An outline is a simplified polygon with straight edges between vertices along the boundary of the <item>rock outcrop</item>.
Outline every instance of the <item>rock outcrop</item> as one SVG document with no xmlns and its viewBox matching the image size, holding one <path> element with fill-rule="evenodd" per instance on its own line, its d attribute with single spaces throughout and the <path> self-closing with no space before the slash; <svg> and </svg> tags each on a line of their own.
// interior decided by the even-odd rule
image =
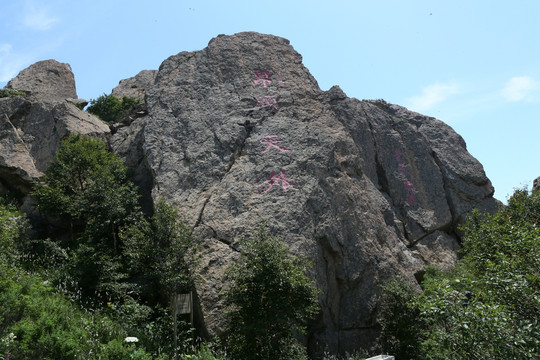
<svg viewBox="0 0 540 360">
<path fill-rule="evenodd" d="M 135 180 L 143 189 L 148 208 L 159 196 L 171 201 L 204 244 L 201 280 L 196 289 L 203 333 L 219 334 L 223 327 L 224 270 L 238 257 L 239 240 L 265 222 L 272 234 L 286 242 L 294 254 L 307 257 L 314 265 L 310 274 L 320 289 L 320 316 L 311 324 L 307 338 L 311 353 L 340 353 L 373 346 L 377 333 L 376 315 L 381 283 L 397 275 L 414 284 L 422 275 L 426 263 L 450 269 L 455 263 L 460 240 L 457 226 L 472 208 L 494 211 L 493 189 L 480 163 L 468 153 L 463 139 L 441 121 L 380 100 L 362 101 L 349 97 L 337 86 L 323 92 L 287 39 L 254 33 L 242 33 L 231 36 L 218 36 L 202 51 L 180 53 L 165 60 L 157 71 L 143 71 L 135 77 L 121 82 L 112 95 L 138 97 L 144 108 L 130 122 L 119 124 L 112 135 L 107 125 L 73 105 L 85 102 L 77 98 L 70 66 L 50 60 L 38 63 L 21 72 L 7 87 L 28 92 L 27 96 L 0 98 L 0 189 L 9 188 L 28 193 L 31 182 L 49 166 L 61 138 L 74 133 L 109 138 L 112 149 L 135 171 Z"/>
<path fill-rule="evenodd" d="M 52 60 L 38 62 L 23 71 L 6 85 L 6 89 L 18 90 L 27 95 L 0 98 L 0 181 L 4 187 L 26 193 L 30 191 L 31 183 L 37 178 L 41 176 L 53 159 L 61 139 L 73 134 L 79 134 L 99 137 L 106 139 L 109 133 L 108 126 L 95 117 L 81 110 L 77 105 L 86 101 L 77 98 L 73 73 L 69 65 Z"/>
<path fill-rule="evenodd" d="M 143 70 L 132 78 L 121 80 L 116 88 L 113 88 L 112 95 L 120 99 L 121 99 L 125 96 L 135 98 L 144 103 L 146 89 L 150 88 L 153 85 L 157 71 L 153 70 Z"/>
<path fill-rule="evenodd" d="M 217 36 L 204 50 L 180 53 L 165 60 L 152 81 L 139 82 L 135 79 L 123 82 L 144 89 L 148 114 L 112 136 L 111 144 L 130 164 L 152 176 L 147 182 L 154 199 L 162 196 L 174 203 L 205 244 L 202 280 L 197 289 L 204 323 L 209 334 L 219 333 L 222 327 L 223 302 L 220 293 L 228 285 L 223 282 L 223 270 L 238 256 L 238 240 L 263 223 L 267 223 L 271 233 L 287 242 L 293 253 L 308 257 L 315 264 L 311 275 L 321 290 L 319 319 L 311 325 L 308 339 L 311 351 L 343 352 L 372 345 L 376 334 L 376 307 L 380 284 L 391 277 L 400 276 L 411 282 L 422 275 L 424 264 L 432 264 L 449 269 L 456 261 L 459 242 L 456 226 L 472 208 L 494 211 L 493 189 L 480 163 L 467 152 L 465 141 L 443 122 L 382 101 L 362 101 L 347 97 L 338 86 L 323 92 L 303 64 L 301 57 L 284 38 L 254 33 L 241 33 L 233 36 Z"/>
</svg>

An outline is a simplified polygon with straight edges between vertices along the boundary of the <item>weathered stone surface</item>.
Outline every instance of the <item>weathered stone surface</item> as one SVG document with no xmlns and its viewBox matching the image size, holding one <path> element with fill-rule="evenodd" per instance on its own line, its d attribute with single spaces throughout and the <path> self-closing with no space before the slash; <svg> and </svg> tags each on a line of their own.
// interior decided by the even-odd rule
<svg viewBox="0 0 540 360">
<path fill-rule="evenodd" d="M 428 262 L 448 269 L 455 262 L 458 243 L 455 227 L 472 208 L 494 209 L 493 189 L 481 166 L 467 151 L 463 139 L 442 122 L 381 101 L 361 101 L 348 97 L 337 86 L 324 93 L 302 63 L 301 56 L 282 38 L 254 33 L 243 33 L 232 36 L 218 36 L 202 51 L 180 53 L 165 60 L 156 75 L 153 85 L 146 88 L 146 101 L 149 115 L 113 135 L 113 146 L 132 165 L 144 164 L 152 177 L 152 198 L 163 196 L 179 208 L 185 220 L 205 242 L 202 280 L 197 289 L 206 329 L 212 335 L 222 330 L 223 305 L 220 293 L 226 286 L 223 281 L 223 271 L 237 255 L 238 241 L 266 220 L 272 233 L 286 241 L 295 254 L 307 256 L 315 265 L 311 274 L 321 290 L 321 314 L 310 330 L 309 343 L 312 351 L 346 352 L 359 347 L 370 348 L 376 335 L 375 320 L 379 285 L 388 278 L 399 275 L 413 283 Z"/>
<path fill-rule="evenodd" d="M 44 60 L 36 63 L 21 71 L 15 78 L 8 82 L 5 88 L 9 88 L 29 92 L 33 101 L 50 102 L 56 102 L 65 100 L 67 98 L 77 98 L 74 76 L 72 72 L 69 64 L 61 63 L 54 60 Z"/>
<path fill-rule="evenodd" d="M 117 127 L 110 139 L 110 145 L 113 151 L 120 156 L 128 167 L 134 170 L 133 181 L 141 188 L 143 208 L 147 211 L 151 211 L 153 206 L 151 194 L 153 186 L 153 177 L 146 162 L 145 154 L 143 150 L 144 138 L 144 129 L 147 122 L 147 118 L 148 112 L 145 97 L 146 91 L 153 86 L 157 70 L 143 70 L 133 77 L 119 82 L 119 85 L 112 90 L 112 95 L 121 98 L 125 96 L 137 98 L 140 102 L 133 114 L 127 114 L 134 119 L 127 128 L 124 123 L 115 124 Z"/>
<path fill-rule="evenodd" d="M 112 90 L 112 95 L 113 95 L 121 99 L 124 96 L 136 98 L 143 102 L 145 97 L 146 89 L 153 87 L 154 80 L 157 73 L 157 70 L 143 70 L 133 77 L 128 79 L 122 80 L 118 83 L 120 84 Z"/>
<path fill-rule="evenodd" d="M 425 265 L 434 265 L 445 271 L 451 270 L 454 266 L 458 259 L 458 250 L 461 248 L 455 236 L 452 236 L 445 232 L 437 230 L 416 242 L 412 248 L 412 254 L 417 258 Z"/>
<path fill-rule="evenodd" d="M 539 189 L 540 189 L 540 177 L 539 177 L 535 179 L 533 183 L 533 191 L 535 191 Z"/>
<path fill-rule="evenodd" d="M 459 239 L 457 226 L 473 207 L 492 212 L 496 205 L 492 187 L 481 166 L 467 151 L 464 140 L 443 122 L 382 101 L 361 101 L 349 97 L 337 86 L 323 92 L 302 62 L 302 58 L 284 38 L 253 33 L 242 33 L 232 36 L 218 36 L 202 51 L 180 53 L 165 60 L 157 72 L 143 71 L 133 78 L 121 82 L 112 95 L 138 97 L 147 111 L 110 137 L 111 146 L 135 172 L 135 181 L 145 188 L 147 207 L 160 195 L 178 207 L 184 219 L 204 242 L 203 269 L 197 291 L 203 333 L 219 334 L 223 327 L 224 270 L 238 257 L 238 241 L 266 221 L 272 234 L 284 240 L 294 254 L 305 256 L 315 264 L 310 274 L 320 289 L 321 313 L 311 325 L 307 340 L 313 354 L 328 351 L 333 353 L 372 348 L 377 334 L 375 319 L 380 285 L 389 278 L 399 276 L 413 284 L 423 272 L 423 264 L 434 264 L 448 270 L 456 262 Z M 0 189 L 13 183 L 13 175 L 23 185 L 46 169 L 61 138 L 76 131 L 97 136 L 107 136 L 108 127 L 63 99 L 76 98 L 76 94 L 42 102 L 34 100 L 39 87 L 22 86 L 17 89 L 33 91 L 31 97 L 0 99 L 0 146 L 15 157 L 0 154 Z"/>
<path fill-rule="evenodd" d="M 0 98 L 0 180 L 6 187 L 26 193 L 30 190 L 31 184 L 36 178 L 40 177 L 52 161 L 61 140 L 69 135 L 76 134 L 98 137 L 105 139 L 109 133 L 109 127 L 97 118 L 79 109 L 73 102 L 78 102 L 73 77 L 69 65 L 59 63 L 53 60 L 49 60 L 37 63 L 24 70 L 14 79 L 9 82 L 8 86 L 18 90 L 30 91 L 30 95 L 5 98 Z"/>
<path fill-rule="evenodd" d="M 10 121 L 6 114 L 0 114 L 0 181 L 10 185 L 12 188 L 22 192 L 28 192 L 28 185 L 33 178 L 43 175 L 36 168 L 33 159 L 30 155 L 27 147 L 21 138 L 19 133 Z"/>
</svg>

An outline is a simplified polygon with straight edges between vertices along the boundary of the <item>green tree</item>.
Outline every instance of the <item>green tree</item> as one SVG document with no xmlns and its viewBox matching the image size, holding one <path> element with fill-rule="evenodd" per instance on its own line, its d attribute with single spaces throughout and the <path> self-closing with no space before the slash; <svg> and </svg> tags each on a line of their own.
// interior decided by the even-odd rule
<svg viewBox="0 0 540 360">
<path fill-rule="evenodd" d="M 180 220 L 180 216 L 177 210 L 162 199 L 158 199 L 155 206 L 154 213 L 150 220 L 142 219 L 125 227 L 121 230 L 120 237 L 125 245 L 124 258 L 133 277 L 143 279 L 141 286 L 145 287 L 142 294 L 152 303 L 158 303 L 166 307 L 171 295 L 175 293 L 185 293 L 193 290 L 195 279 L 194 275 L 198 264 L 200 252 L 200 241 L 192 236 L 192 231 Z"/>
<path fill-rule="evenodd" d="M 90 99 L 90 106 L 86 109 L 90 113 L 97 116 L 102 120 L 108 123 L 112 123 L 122 121 L 125 116 L 134 108 L 139 104 L 139 99 L 124 96 L 122 99 L 120 99 L 111 94 L 109 95 L 104 94 L 96 99 Z"/>
<path fill-rule="evenodd" d="M 386 297 L 389 301 L 388 312 L 382 311 L 383 339 L 394 339 L 394 350 L 412 346 L 403 359 L 539 359 L 540 354 L 540 232 L 538 225 L 540 218 L 540 191 L 530 194 L 524 190 L 517 190 L 509 200 L 508 205 L 503 207 L 494 215 L 473 213 L 464 227 L 463 258 L 452 272 L 446 274 L 429 267 L 421 285 L 423 289 L 422 294 L 415 294 L 403 286 L 397 290 L 391 286 Z M 413 314 L 417 314 L 415 323 L 410 323 Z M 383 346 L 390 350 L 389 344 L 383 342 Z M 405 332 L 399 325 L 407 327 Z M 405 299 L 406 305 L 400 304 Z"/>
<path fill-rule="evenodd" d="M 127 179 L 126 168 L 118 157 L 107 151 L 105 143 L 99 140 L 75 135 L 64 140 L 57 151 L 56 160 L 47 170 L 43 181 L 37 184 L 32 195 L 37 201 L 37 209 L 51 218 L 60 230 L 55 233 L 67 230 L 70 235 L 67 239 L 59 241 L 61 247 L 68 252 L 69 264 L 73 270 L 64 273 L 72 278 L 84 292 L 86 297 L 91 296 L 97 291 L 105 297 L 115 297 L 126 291 L 129 286 L 120 259 L 123 247 L 118 236 L 119 229 L 129 223 L 142 217 L 138 203 L 139 196 L 136 187 Z"/>
<path fill-rule="evenodd" d="M 60 218 L 62 224 L 67 224 L 71 235 L 71 240 L 82 239 L 99 247 L 103 253 L 112 254 L 118 254 L 119 246 L 117 235 L 119 227 L 131 221 L 133 216 L 137 216 L 139 210 L 137 189 L 127 178 L 126 169 L 119 157 L 109 152 L 104 142 L 99 140 L 76 135 L 68 138 L 62 142 L 56 154 L 56 162 L 49 167 L 43 180 L 37 184 L 32 195 L 37 201 L 37 209 L 48 215 Z"/>
<path fill-rule="evenodd" d="M 416 300 L 418 296 L 418 290 L 413 288 L 411 284 L 404 279 L 398 278 L 390 281 L 384 287 L 379 308 L 379 322 L 381 326 L 381 345 L 385 352 L 393 355 L 398 359 L 415 359 L 420 358 L 420 351 L 421 339 L 419 335 L 425 327 L 420 316 L 420 310 Z"/>
<path fill-rule="evenodd" d="M 238 263 L 234 263 L 228 271 L 227 278 L 230 283 L 230 288 L 226 293 L 226 302 L 230 306 L 227 344 L 235 359 L 296 359 L 305 358 L 305 351 L 296 340 L 296 336 L 305 331 L 306 322 L 318 311 L 317 292 L 314 282 L 304 275 L 310 265 L 306 260 L 292 256 L 285 244 L 270 235 L 261 227 L 251 238 L 242 240 L 243 250 Z"/>
</svg>

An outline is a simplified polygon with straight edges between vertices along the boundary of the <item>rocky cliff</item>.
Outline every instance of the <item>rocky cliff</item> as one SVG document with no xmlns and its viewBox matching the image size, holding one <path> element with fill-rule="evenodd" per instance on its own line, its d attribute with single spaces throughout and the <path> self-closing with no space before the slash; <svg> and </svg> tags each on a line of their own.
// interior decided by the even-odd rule
<svg viewBox="0 0 540 360">
<path fill-rule="evenodd" d="M 44 171 L 54 158 L 57 147 L 62 139 L 72 134 L 81 134 L 106 139 L 110 132 L 108 126 L 95 117 L 81 110 L 87 102 L 77 97 L 74 78 L 70 66 L 53 60 L 39 62 L 20 72 L 18 76 L 8 83 L 5 90 L 19 90 L 15 95 L 0 98 L 0 188 L 5 187 L 25 193 L 29 192 L 33 180 L 43 175 Z"/>
<path fill-rule="evenodd" d="M 157 71 L 147 71 L 123 82 L 112 92 L 117 96 L 137 96 L 145 99 L 146 114 L 109 136 L 111 146 L 135 172 L 135 179 L 145 190 L 148 199 L 166 198 L 174 204 L 205 245 L 202 275 L 197 291 L 204 331 L 212 335 L 222 330 L 223 301 L 220 293 L 227 285 L 223 280 L 224 270 L 238 255 L 238 240 L 263 223 L 267 224 L 272 234 L 284 240 L 294 253 L 308 257 L 314 264 L 311 275 L 320 289 L 321 313 L 310 327 L 308 341 L 312 351 L 344 352 L 372 346 L 377 333 L 376 318 L 379 284 L 398 274 L 411 283 L 422 276 L 424 264 L 450 268 L 456 262 L 459 237 L 456 227 L 473 207 L 491 212 L 495 207 L 493 189 L 480 163 L 468 153 L 464 140 L 443 122 L 382 101 L 361 101 L 348 97 L 336 86 L 324 92 L 302 63 L 302 59 L 286 39 L 255 33 L 241 33 L 233 36 L 218 36 L 202 51 L 180 53 L 165 60 Z M 2 125 L 0 165 L 3 174 L 21 172 L 19 179 L 40 176 L 62 135 L 51 131 L 52 124 L 63 124 L 65 117 L 86 125 L 90 115 L 78 111 L 65 97 L 76 98 L 76 93 L 62 93 L 42 116 L 46 121 L 29 121 L 38 116 L 37 105 L 24 98 L 0 99 Z M 38 140 L 24 140 L 24 134 L 38 134 L 44 151 L 33 150 Z M 12 82 L 9 86 L 34 93 L 35 89 Z M 9 162 L 19 154 L 22 159 L 18 168 Z M 55 117 L 54 108 L 66 109 L 63 117 Z M 11 184 L 13 179 L 1 174 L 0 181 Z M 48 124 L 45 131 L 36 130 L 44 122 Z"/>
</svg>

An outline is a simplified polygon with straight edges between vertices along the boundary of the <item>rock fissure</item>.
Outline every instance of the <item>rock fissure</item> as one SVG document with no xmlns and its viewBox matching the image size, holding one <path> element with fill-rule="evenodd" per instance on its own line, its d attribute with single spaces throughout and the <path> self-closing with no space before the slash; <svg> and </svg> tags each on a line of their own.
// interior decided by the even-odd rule
<svg viewBox="0 0 540 360">
<path fill-rule="evenodd" d="M 452 201 L 452 197 L 450 191 L 447 176 L 446 178 L 442 172 L 442 164 L 435 151 L 432 151 L 430 155 L 433 159 L 438 169 L 442 176 L 443 181 L 442 184 L 445 194 L 445 196 L 446 202 L 451 214 L 451 218 L 454 219 L 454 226 L 456 221 L 458 221 L 458 217 L 456 213 L 455 207 Z"/>
<path fill-rule="evenodd" d="M 240 250 L 233 246 L 234 244 L 229 240 L 223 238 L 219 236 L 218 235 L 217 231 L 211 226 L 210 225 L 205 223 L 201 223 L 200 225 L 203 225 L 208 227 L 212 232 L 213 236 L 212 238 L 228 246 L 228 247 L 236 252 L 240 252 Z"/>
<path fill-rule="evenodd" d="M 452 228 L 454 224 L 451 222 L 447 223 L 442 226 L 441 227 L 428 230 L 425 230 L 425 233 L 421 236 L 412 241 L 408 238 L 407 237 L 408 242 L 409 243 L 405 244 L 409 249 L 413 248 L 420 242 L 425 238 L 437 232 L 443 232 L 449 234 L 452 232 Z"/>
</svg>

